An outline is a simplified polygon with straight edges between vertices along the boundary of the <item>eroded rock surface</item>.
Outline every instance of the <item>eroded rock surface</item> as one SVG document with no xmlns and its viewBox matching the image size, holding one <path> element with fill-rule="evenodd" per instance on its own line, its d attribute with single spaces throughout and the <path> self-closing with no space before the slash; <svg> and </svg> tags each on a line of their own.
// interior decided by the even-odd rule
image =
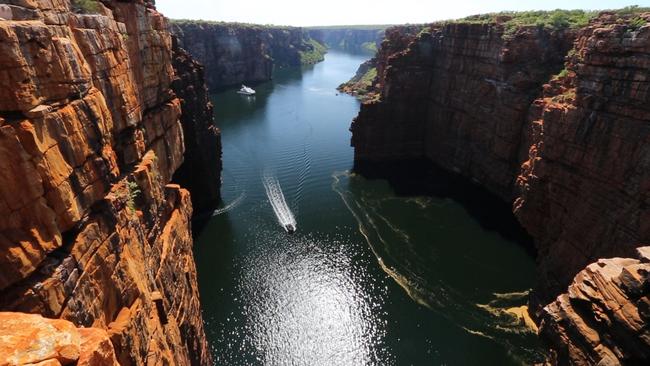
<svg viewBox="0 0 650 366">
<path fill-rule="evenodd" d="M 119 366 L 107 332 L 101 329 L 93 328 L 77 328 L 69 321 L 57 319 L 46 319 L 39 315 L 7 312 L 2 312 L 0 316 L 0 365 L 7 366 L 38 365 L 68 365 L 73 364 L 79 366 Z"/>
<path fill-rule="evenodd" d="M 180 100 L 172 91 L 172 82 L 177 79 L 172 63 L 172 43 L 166 20 L 156 11 L 151 1 L 101 1 L 95 14 L 75 14 L 67 1 L 31 0 L 3 0 L 4 20 L 0 20 L 0 205 L 0 309 L 68 320 L 78 327 L 94 327 L 105 331 L 121 365 L 154 364 L 212 364 L 203 328 L 192 248 L 191 225 L 192 205 L 188 191 L 169 181 L 183 163 L 184 141 L 181 106 L 186 103 L 198 106 L 206 100 Z M 82 330 L 100 349 L 109 350 L 104 338 Z M 206 87 L 197 77 L 185 82 L 185 89 Z M 108 353 L 98 353 L 91 357 L 105 358 Z"/>
<path fill-rule="evenodd" d="M 572 38 L 571 32 L 554 32 L 534 27 L 519 28 L 512 38 L 503 38 L 504 28 L 498 24 L 460 24 L 434 25 L 418 35 L 411 31 L 401 33 L 399 28 L 387 31 L 386 40 L 377 56 L 377 83 L 380 88 L 380 101 L 364 104 L 352 127 L 355 159 L 385 161 L 426 157 L 443 167 L 479 182 L 493 192 L 506 199 L 511 199 L 518 166 L 521 138 L 530 104 L 539 94 L 542 84 L 562 68 L 563 59 Z"/>
<path fill-rule="evenodd" d="M 517 192 L 514 211 L 526 229 L 535 237 L 539 253 L 539 282 L 537 293 L 543 303 L 550 301 L 567 286 L 578 271 L 600 258 L 633 256 L 638 243 L 650 243 L 650 102 L 650 26 L 637 27 L 629 23 L 637 17 L 623 19 L 614 14 L 604 14 L 581 31 L 567 60 L 565 71 L 545 85 L 543 95 L 532 104 L 524 137 L 524 160 L 517 178 Z M 639 16 L 650 20 L 650 13 Z"/>
<path fill-rule="evenodd" d="M 560 364 L 595 365 L 647 364 L 650 359 L 650 331 L 647 326 L 650 319 L 650 247 L 640 247 L 638 251 L 637 259 L 625 258 L 602 259 L 590 265 L 576 276 L 567 293 L 563 294 L 543 309 L 541 327 L 541 332 L 552 345 L 555 351 L 553 355 L 555 361 Z"/>
</svg>

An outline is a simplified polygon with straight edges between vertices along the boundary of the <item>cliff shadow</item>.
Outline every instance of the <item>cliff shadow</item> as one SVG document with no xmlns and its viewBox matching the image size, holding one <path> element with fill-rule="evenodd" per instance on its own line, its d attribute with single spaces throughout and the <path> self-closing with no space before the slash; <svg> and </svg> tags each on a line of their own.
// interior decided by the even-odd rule
<svg viewBox="0 0 650 366">
<path fill-rule="evenodd" d="M 496 232 L 508 240 L 513 241 L 524 247 L 531 257 L 537 257 L 537 252 L 532 238 L 520 224 L 512 212 L 511 204 L 461 175 L 443 169 L 426 159 L 403 160 L 388 162 L 355 161 L 353 170 L 367 179 L 386 179 L 397 195 L 406 197 L 413 196 L 428 196 L 443 199 L 450 199 L 462 205 L 471 217 L 475 219 L 481 227 L 487 230 Z"/>
<path fill-rule="evenodd" d="M 191 220 L 192 226 L 192 235 L 195 240 L 200 236 L 213 218 L 213 214 L 217 209 L 218 207 L 222 207 L 224 204 L 223 200 L 220 197 L 219 201 L 211 205 L 206 209 L 200 212 L 195 212 Z"/>
</svg>

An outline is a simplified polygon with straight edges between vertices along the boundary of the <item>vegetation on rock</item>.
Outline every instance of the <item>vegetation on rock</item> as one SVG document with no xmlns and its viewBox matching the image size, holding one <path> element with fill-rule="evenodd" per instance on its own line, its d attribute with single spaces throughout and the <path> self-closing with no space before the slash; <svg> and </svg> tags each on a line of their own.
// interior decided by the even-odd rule
<svg viewBox="0 0 650 366">
<path fill-rule="evenodd" d="M 580 28 L 587 25 L 590 20 L 599 13 L 595 11 L 575 10 L 564 10 L 559 9 L 551 11 L 535 11 L 513 12 L 504 12 L 476 15 L 458 20 L 461 22 L 480 23 L 503 23 L 507 30 L 523 26 L 535 26 L 553 29 Z"/>
<path fill-rule="evenodd" d="M 375 99 L 380 95 L 376 92 L 375 82 L 377 75 L 377 68 L 371 64 L 367 63 L 363 63 L 360 67 L 355 76 L 347 82 L 342 84 L 338 88 L 339 91 L 357 96 L 361 100 L 365 102 Z"/>
<path fill-rule="evenodd" d="M 126 184 L 126 188 L 127 204 L 132 213 L 136 211 L 136 209 L 135 200 L 141 192 L 137 183 L 133 182 L 127 182 Z"/>
<path fill-rule="evenodd" d="M 206 20 L 184 19 L 169 19 L 169 23 L 173 25 L 194 25 L 203 26 L 220 26 L 238 29 L 265 30 L 273 29 L 276 30 L 286 30 L 297 29 L 300 27 L 284 26 L 280 25 L 264 24 L 265 25 L 252 23 L 232 22 Z"/>
<path fill-rule="evenodd" d="M 308 64 L 314 64 L 324 60 L 324 55 L 327 51 L 326 47 L 314 39 L 310 39 L 305 42 L 307 46 L 306 50 L 299 50 L 301 64 L 305 65 Z"/>
<path fill-rule="evenodd" d="M 78 13 L 87 14 L 98 13 L 100 8 L 97 0 L 72 0 L 71 4 L 74 11 Z"/>
<path fill-rule="evenodd" d="M 361 45 L 361 47 L 362 49 L 369 52 L 374 53 L 375 53 L 378 51 L 377 44 L 374 42 L 366 42 Z"/>
<path fill-rule="evenodd" d="M 591 20 L 598 16 L 602 11 L 575 10 L 569 10 L 558 9 L 550 11 L 532 11 L 514 12 L 508 11 L 493 13 L 475 15 L 460 19 L 451 21 L 446 21 L 441 23 L 476 23 L 481 24 L 500 23 L 504 25 L 504 36 L 508 37 L 514 34 L 518 28 L 528 26 L 535 26 L 553 30 L 576 29 L 587 26 Z M 621 16 L 629 16 L 650 11 L 649 7 L 630 6 L 623 8 L 610 11 Z M 632 24 L 639 28 L 648 22 L 644 19 L 639 17 Z"/>
</svg>

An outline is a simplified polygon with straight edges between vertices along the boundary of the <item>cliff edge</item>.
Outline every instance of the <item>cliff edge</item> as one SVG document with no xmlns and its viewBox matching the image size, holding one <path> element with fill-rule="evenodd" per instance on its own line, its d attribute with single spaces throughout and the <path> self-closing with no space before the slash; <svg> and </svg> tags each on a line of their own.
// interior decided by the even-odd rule
<svg viewBox="0 0 650 366">
<path fill-rule="evenodd" d="M 186 75 L 174 71 L 171 35 L 165 18 L 156 11 L 152 1 L 95 1 L 90 8 L 78 2 L 35 0 L 5 0 L 0 8 L 0 149 L 0 310 L 35 314 L 69 321 L 77 327 L 92 327 L 106 332 L 120 365 L 153 364 L 210 365 L 211 359 L 203 327 L 192 247 L 191 229 L 192 204 L 189 191 L 170 183 L 175 172 L 183 165 L 185 144 L 196 136 L 183 134 L 183 105 L 192 105 L 192 94 L 186 93 L 182 102 L 174 91 L 173 83 Z M 187 87 L 204 88 L 202 80 L 198 77 L 185 81 Z M 205 100 L 197 99 L 193 105 L 209 114 Z M 210 121 L 196 125 L 206 127 Z"/>
</svg>

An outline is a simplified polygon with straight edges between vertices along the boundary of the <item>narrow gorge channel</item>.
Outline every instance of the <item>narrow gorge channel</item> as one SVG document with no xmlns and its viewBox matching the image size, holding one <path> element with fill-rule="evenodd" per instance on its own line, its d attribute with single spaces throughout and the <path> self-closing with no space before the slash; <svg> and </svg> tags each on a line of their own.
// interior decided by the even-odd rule
<svg viewBox="0 0 650 366">
<path fill-rule="evenodd" d="M 525 250 L 524 246 L 488 227 L 472 207 L 465 206 L 449 195 L 428 196 L 396 195 L 385 180 L 368 180 L 352 172 L 354 151 L 350 144 L 349 123 L 359 112 L 359 102 L 353 97 L 335 92 L 337 85 L 348 79 L 368 56 L 331 50 L 323 62 L 310 67 L 278 69 L 273 81 L 256 86 L 257 97 L 243 97 L 230 90 L 213 95 L 217 123 L 222 133 L 224 171 L 222 190 L 224 208 L 216 212 L 194 244 L 206 331 L 217 364 L 237 365 L 266 364 L 342 365 L 463 364 L 518 364 L 542 360 L 535 333 L 522 325 L 520 320 L 505 311 L 526 305 L 526 293 L 534 284 L 534 260 Z M 277 178 L 299 226 L 295 235 L 289 235 L 279 226 L 262 182 L 269 171 Z M 490 204 L 484 191 L 473 196 L 478 206 Z"/>
<path fill-rule="evenodd" d="M 247 2 L 245 14 L 233 17 L 231 3 L 159 0 L 0 0 L 0 366 L 263 365 L 650 365 L 650 8 L 635 6 L 606 10 L 534 10 L 538 2 L 521 0 L 519 11 L 502 11 L 493 4 L 490 12 L 447 21 L 438 3 L 352 9 L 356 4 L 322 4 L 336 13 L 333 19 L 315 5 L 289 13 L 284 6 Z M 352 25 L 337 25 L 348 14 Z M 422 14 L 432 23 L 415 23 Z"/>
</svg>

